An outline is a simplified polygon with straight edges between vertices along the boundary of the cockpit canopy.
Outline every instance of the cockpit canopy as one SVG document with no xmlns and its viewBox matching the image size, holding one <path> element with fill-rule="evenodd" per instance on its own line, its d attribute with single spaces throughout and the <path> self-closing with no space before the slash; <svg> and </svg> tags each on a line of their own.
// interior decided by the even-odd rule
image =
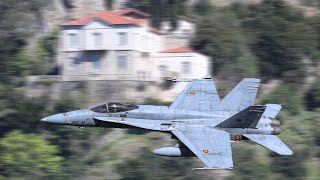
<svg viewBox="0 0 320 180">
<path fill-rule="evenodd" d="M 102 113 L 115 113 L 128 111 L 136 109 L 140 108 L 139 107 L 139 106 L 127 104 L 125 104 L 114 102 L 109 103 L 105 104 L 89 109 L 95 112 Z"/>
</svg>

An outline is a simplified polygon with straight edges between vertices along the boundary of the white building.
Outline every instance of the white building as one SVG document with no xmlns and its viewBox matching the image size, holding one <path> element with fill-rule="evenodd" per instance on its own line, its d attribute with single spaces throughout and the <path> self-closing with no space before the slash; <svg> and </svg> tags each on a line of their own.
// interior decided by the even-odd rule
<svg viewBox="0 0 320 180">
<path fill-rule="evenodd" d="M 193 20 L 190 18 L 183 16 L 181 17 L 180 17 L 177 23 L 177 27 L 173 30 L 173 29 L 171 26 L 169 21 L 166 21 L 162 22 L 161 27 L 161 31 L 165 34 L 171 35 L 172 37 L 184 39 L 190 39 L 195 32 L 195 27 L 194 20 Z"/>
<path fill-rule="evenodd" d="M 155 63 L 158 68 L 156 76 L 164 78 L 173 77 L 190 78 L 192 79 L 202 77 L 208 75 L 208 71 L 210 67 L 210 60 L 208 57 L 196 52 L 189 48 L 185 47 L 179 47 L 181 48 L 176 48 L 164 50 L 154 55 L 154 59 Z"/>
<path fill-rule="evenodd" d="M 170 48 L 166 44 L 164 35 L 158 29 L 149 26 L 149 19 L 150 15 L 134 9 L 126 9 L 117 12 L 111 11 L 105 11 L 65 23 L 62 27 L 62 47 L 58 63 L 62 70 L 63 80 L 67 81 L 88 80 L 126 80 L 157 81 L 166 76 L 171 74 L 176 76 L 198 78 L 210 73 L 209 58 L 205 56 L 195 52 L 188 48 L 181 48 L 166 50 L 164 49 Z M 182 22 L 183 27 L 189 27 L 188 33 L 194 31 L 189 24 Z M 177 29 L 177 34 L 184 32 L 184 29 Z M 174 52 L 178 50 L 183 52 Z"/>
</svg>

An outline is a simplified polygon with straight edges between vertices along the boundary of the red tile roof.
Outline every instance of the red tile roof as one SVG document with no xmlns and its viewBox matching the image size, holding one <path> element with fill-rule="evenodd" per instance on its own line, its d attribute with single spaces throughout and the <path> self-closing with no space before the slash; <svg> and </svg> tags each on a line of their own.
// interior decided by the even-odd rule
<svg viewBox="0 0 320 180">
<path fill-rule="evenodd" d="M 129 20 L 133 22 L 133 24 L 138 25 L 142 25 L 147 21 L 144 19 L 131 19 Z"/>
<path fill-rule="evenodd" d="M 186 47 L 180 47 L 178 48 L 174 48 L 161 51 L 161 53 L 187 53 L 192 52 L 194 51 L 190 48 Z"/>
<path fill-rule="evenodd" d="M 123 9 L 119 11 L 119 14 L 123 15 L 127 15 L 131 13 L 134 14 L 135 14 L 141 17 L 142 18 L 147 18 L 151 16 L 150 14 L 146 13 L 134 8 L 125 8 L 127 9 Z"/>
<path fill-rule="evenodd" d="M 64 24 L 63 26 L 79 26 L 84 25 L 90 21 L 94 19 L 100 19 L 107 22 L 108 23 L 118 25 L 124 25 L 128 24 L 133 25 L 139 25 L 143 23 L 141 20 L 138 20 L 130 19 L 115 12 L 111 11 L 105 11 L 89 16 L 79 19 L 70 21 Z"/>
</svg>

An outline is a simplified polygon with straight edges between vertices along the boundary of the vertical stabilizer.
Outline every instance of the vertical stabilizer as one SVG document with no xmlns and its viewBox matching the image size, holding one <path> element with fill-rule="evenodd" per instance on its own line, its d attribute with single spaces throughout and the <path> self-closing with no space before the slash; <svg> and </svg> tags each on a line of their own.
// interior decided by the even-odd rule
<svg viewBox="0 0 320 180">
<path fill-rule="evenodd" d="M 257 92 L 259 87 L 260 81 L 259 79 L 251 78 L 244 78 L 235 88 L 231 90 L 231 91 L 221 102 L 218 107 L 218 109 L 225 110 L 237 111 L 241 111 L 246 108 L 250 106 L 254 105 L 256 97 Z"/>
</svg>

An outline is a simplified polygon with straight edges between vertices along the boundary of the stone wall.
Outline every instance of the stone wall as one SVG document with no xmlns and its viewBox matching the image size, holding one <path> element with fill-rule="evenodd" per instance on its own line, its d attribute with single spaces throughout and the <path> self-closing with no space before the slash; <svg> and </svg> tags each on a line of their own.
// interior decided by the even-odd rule
<svg viewBox="0 0 320 180">
<path fill-rule="evenodd" d="M 28 97 L 35 97 L 48 96 L 53 101 L 58 101 L 63 98 L 68 96 L 74 98 L 87 98 L 82 101 L 86 102 L 83 107 L 91 106 L 103 103 L 108 101 L 109 102 L 132 102 L 139 103 L 143 102 L 147 98 L 152 98 L 159 99 L 159 93 L 162 89 L 161 84 L 153 82 L 141 81 L 112 80 L 84 81 L 63 81 L 61 76 L 29 76 L 26 80 L 26 85 L 25 89 Z"/>
<path fill-rule="evenodd" d="M 73 8 L 70 9 L 72 14 L 71 13 L 71 18 L 75 19 L 83 17 L 88 15 L 93 14 L 97 12 L 105 10 L 104 1 L 105 0 L 73 0 L 71 1 Z"/>
</svg>

